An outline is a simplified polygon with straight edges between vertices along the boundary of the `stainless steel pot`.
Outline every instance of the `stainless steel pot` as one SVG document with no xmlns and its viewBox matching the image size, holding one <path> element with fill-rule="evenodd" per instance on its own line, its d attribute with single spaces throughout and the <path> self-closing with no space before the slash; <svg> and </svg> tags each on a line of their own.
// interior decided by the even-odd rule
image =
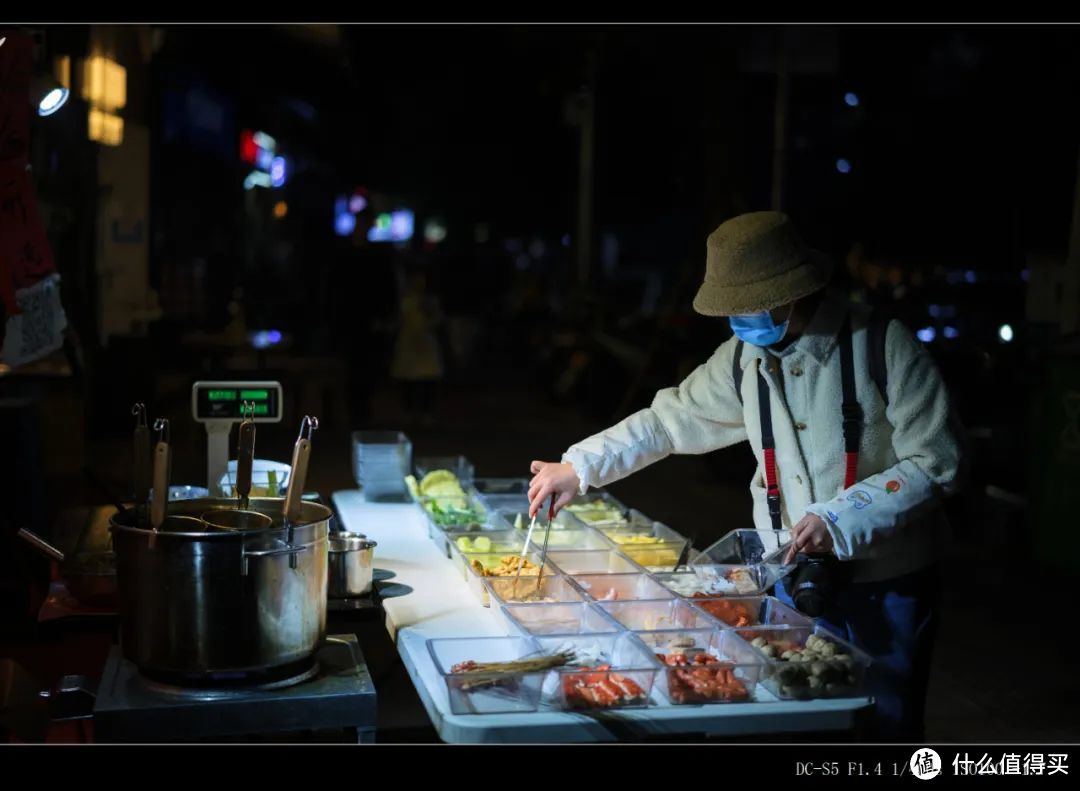
<svg viewBox="0 0 1080 791">
<path fill-rule="evenodd" d="M 365 596 L 371 592 L 373 581 L 373 558 L 376 542 L 368 539 L 363 534 L 346 532 L 334 532 L 329 538 L 329 584 L 328 597 L 335 599 Z"/>
<path fill-rule="evenodd" d="M 195 517 L 213 510 L 235 510 L 237 500 L 206 498 L 170 503 L 170 519 L 150 542 L 153 531 L 137 527 L 132 513 L 114 516 L 110 522 L 117 565 L 118 607 L 122 654 L 146 674 L 211 679 L 231 673 L 267 673 L 312 659 L 325 638 L 328 567 L 327 540 L 331 510 L 320 504 L 302 501 L 299 523 L 293 526 L 292 544 L 287 543 L 283 498 L 252 498 L 249 507 L 273 520 L 270 529 L 223 530 L 173 517 Z M 289 557 L 296 558 L 296 568 L 290 568 Z"/>
</svg>

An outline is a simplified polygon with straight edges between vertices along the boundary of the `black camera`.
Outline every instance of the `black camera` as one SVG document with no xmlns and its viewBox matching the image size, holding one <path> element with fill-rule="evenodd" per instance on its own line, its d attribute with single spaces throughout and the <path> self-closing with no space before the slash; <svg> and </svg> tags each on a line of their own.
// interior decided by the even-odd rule
<svg viewBox="0 0 1080 791">
<path fill-rule="evenodd" d="M 823 616 L 828 604 L 835 601 L 839 593 L 848 581 L 849 569 L 832 554 L 799 554 L 796 558 L 796 568 L 790 578 L 788 592 L 796 608 L 805 615 L 815 618 Z"/>
</svg>

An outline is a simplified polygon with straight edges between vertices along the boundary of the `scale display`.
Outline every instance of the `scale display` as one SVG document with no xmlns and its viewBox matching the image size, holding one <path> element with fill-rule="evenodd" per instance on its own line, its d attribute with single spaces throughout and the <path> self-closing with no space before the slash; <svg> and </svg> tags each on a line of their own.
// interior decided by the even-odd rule
<svg viewBox="0 0 1080 791">
<path fill-rule="evenodd" d="M 249 403 L 253 405 L 255 422 L 279 422 L 282 417 L 282 388 L 279 382 L 197 382 L 193 387 L 193 415 L 196 421 L 240 421 L 245 416 L 242 411 L 244 404 Z"/>
</svg>

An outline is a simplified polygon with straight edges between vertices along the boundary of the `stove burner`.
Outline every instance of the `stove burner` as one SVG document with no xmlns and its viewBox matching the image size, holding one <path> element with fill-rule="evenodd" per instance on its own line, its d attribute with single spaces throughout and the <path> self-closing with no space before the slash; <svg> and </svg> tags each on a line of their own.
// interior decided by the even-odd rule
<svg viewBox="0 0 1080 791">
<path fill-rule="evenodd" d="M 185 687 L 157 680 L 152 676 L 142 673 L 144 684 L 148 690 L 168 696 L 190 698 L 202 700 L 215 700 L 239 697 L 255 692 L 283 689 L 309 680 L 317 675 L 321 669 L 318 662 L 307 662 L 308 668 L 301 672 L 279 680 L 265 681 L 252 680 L 263 677 L 248 675 L 235 679 L 217 680 L 216 684 L 207 686 L 205 681 L 200 685 L 190 684 Z"/>
<path fill-rule="evenodd" d="M 122 656 L 119 646 L 112 647 L 99 685 L 93 711 L 94 740 L 104 742 L 212 741 L 219 738 L 244 738 L 286 734 L 301 741 L 323 738 L 316 734 L 340 734 L 341 730 L 362 741 L 373 738 L 376 712 L 374 687 L 355 634 L 330 634 L 314 660 L 279 669 L 272 678 L 268 675 L 213 679 L 210 685 L 202 678 L 202 686 L 192 686 L 192 678 L 160 677 L 150 679 Z"/>
<path fill-rule="evenodd" d="M 139 673 L 148 686 L 161 691 L 176 690 L 175 694 L 193 693 L 204 691 L 257 690 L 278 689 L 300 683 L 313 677 L 318 671 L 318 664 L 312 656 L 286 665 L 266 670 L 223 672 L 200 674 L 162 671 L 140 668 Z"/>
</svg>

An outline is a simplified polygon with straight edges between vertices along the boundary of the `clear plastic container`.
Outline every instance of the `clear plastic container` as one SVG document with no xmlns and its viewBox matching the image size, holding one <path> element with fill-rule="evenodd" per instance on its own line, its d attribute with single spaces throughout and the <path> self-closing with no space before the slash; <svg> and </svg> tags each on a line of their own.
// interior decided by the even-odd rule
<svg viewBox="0 0 1080 791">
<path fill-rule="evenodd" d="M 718 541 L 691 558 L 691 565 L 750 565 L 762 563 L 780 566 L 784 553 L 791 541 L 791 530 L 779 530 L 736 529 L 731 531 Z"/>
<path fill-rule="evenodd" d="M 569 529 L 559 529 L 553 524 L 551 529 L 547 536 L 547 552 L 562 551 L 610 551 L 610 546 L 598 532 L 589 528 Z M 531 539 L 531 545 L 538 551 L 542 549 L 545 541 L 545 530 L 538 524 Z M 528 530 L 516 532 L 527 534 Z"/>
<path fill-rule="evenodd" d="M 474 496 L 460 497 L 422 497 L 418 502 L 429 523 L 428 535 L 441 549 L 446 556 L 451 558 L 451 543 L 447 533 L 452 530 L 456 533 L 498 530 L 505 530 L 507 526 L 495 513 L 491 512 Z"/>
<path fill-rule="evenodd" d="M 483 584 L 496 605 L 519 604 L 531 606 L 536 604 L 585 601 L 585 595 L 571 582 L 570 578 L 563 575 L 545 575 L 539 579 L 539 587 L 535 576 L 521 577 L 516 580 L 511 577 L 491 577 L 483 579 Z"/>
<path fill-rule="evenodd" d="M 478 563 L 490 570 L 498 569 L 502 564 L 502 558 L 519 558 L 519 555 L 493 554 L 471 557 L 465 580 L 469 588 L 485 608 L 491 605 L 488 589 L 484 584 L 484 580 L 492 578 L 514 578 L 515 573 L 481 574 L 472 563 Z M 526 569 L 520 573 L 521 586 L 525 585 L 528 577 L 539 576 L 538 571 L 541 557 L 536 553 L 531 553 L 526 556 L 526 560 L 536 568 Z M 558 576 L 559 571 L 549 563 L 544 566 L 544 576 Z M 503 567 L 509 569 L 510 565 Z"/>
<path fill-rule="evenodd" d="M 582 590 L 588 599 L 598 601 L 614 601 L 659 600 L 673 598 L 673 594 L 645 573 L 632 573 L 630 574 L 611 574 L 577 575 L 570 577 L 574 584 Z"/>
<path fill-rule="evenodd" d="M 648 545 L 629 545 L 621 547 L 619 551 L 641 567 L 651 572 L 661 573 L 671 571 L 679 566 L 683 551 L 687 548 L 689 542 L 683 541 L 678 543 L 671 543 L 667 542 Z"/>
<path fill-rule="evenodd" d="M 660 571 L 673 571 L 683 559 L 683 552 L 689 548 L 689 540 L 669 527 L 648 517 L 636 510 L 630 510 L 627 523 L 617 525 L 599 524 L 595 526 L 615 548 L 646 569 Z"/>
<path fill-rule="evenodd" d="M 738 565 L 702 565 L 683 572 L 654 573 L 655 579 L 667 589 L 682 597 L 693 597 L 696 593 L 711 596 L 737 596 L 760 595 L 773 586 L 776 580 L 768 567 L 757 565 L 746 566 Z"/>
<path fill-rule="evenodd" d="M 429 473 L 438 470 L 447 470 L 455 475 L 464 490 L 474 486 L 475 472 L 475 467 L 465 456 L 458 456 L 436 457 L 420 457 L 415 460 L 415 476 L 419 482 Z"/>
<path fill-rule="evenodd" d="M 648 706 L 659 669 L 648 649 L 631 635 L 625 633 L 598 635 L 565 635 L 535 638 L 544 653 L 571 650 L 576 654 L 573 663 L 559 667 L 544 681 L 542 702 L 564 710 L 609 710 L 619 708 L 639 708 Z"/>
<path fill-rule="evenodd" d="M 451 559 L 459 568 L 464 578 L 468 574 L 468 570 L 474 557 L 486 563 L 493 556 L 520 555 L 524 548 L 524 540 L 516 530 L 492 530 L 463 533 L 446 530 L 445 535 L 449 544 Z"/>
<path fill-rule="evenodd" d="M 534 636 L 545 635 L 570 635 L 617 632 L 623 631 L 619 624 L 591 604 L 584 602 L 572 603 L 530 604 L 507 604 L 500 607 L 501 614 L 509 622 L 511 629 L 509 633 L 520 633 Z"/>
<path fill-rule="evenodd" d="M 628 630 L 637 631 L 648 631 L 672 629 L 716 629 L 716 622 L 701 611 L 696 609 L 681 599 L 666 599 L 666 600 L 595 602 L 594 606 L 599 608 Z"/>
<path fill-rule="evenodd" d="M 600 524 L 595 527 L 621 551 L 625 546 L 645 546 L 661 543 L 690 543 L 687 538 L 663 523 L 653 520 L 636 510 L 632 509 L 627 513 L 628 522 L 616 525 Z"/>
<path fill-rule="evenodd" d="M 568 505 L 564 507 L 563 511 L 571 513 L 583 523 L 590 526 L 627 524 L 629 517 L 628 509 L 619 501 L 603 490 L 591 491 L 587 495 L 574 497 Z"/>
<path fill-rule="evenodd" d="M 490 511 L 476 496 L 463 496 L 421 497 L 420 504 L 428 518 L 444 531 L 452 529 L 466 530 L 471 529 L 479 530 L 488 520 Z"/>
<path fill-rule="evenodd" d="M 863 693 L 866 671 L 872 661 L 870 656 L 849 642 L 837 637 L 823 626 L 800 627 L 759 627 L 736 630 L 738 634 L 765 663 L 761 672 L 761 684 L 780 699 L 807 699 L 829 697 L 853 697 Z M 809 648 L 813 652 L 808 660 L 803 658 L 809 642 L 814 644 Z M 831 644 L 835 650 L 822 647 L 818 640 Z M 786 651 L 794 651 L 787 660 L 783 659 Z"/>
<path fill-rule="evenodd" d="M 610 550 L 570 550 L 566 551 L 549 551 L 548 560 L 564 573 L 568 575 L 639 573 L 643 570 L 626 556 L 618 552 Z"/>
<path fill-rule="evenodd" d="M 632 633 L 651 650 L 661 667 L 657 683 L 664 695 L 673 705 L 748 702 L 753 701 L 763 662 L 760 656 L 731 630 L 701 629 L 697 630 L 672 630 L 637 632 Z"/>
<path fill-rule="evenodd" d="M 485 497 L 489 496 L 510 495 L 527 496 L 530 478 L 476 478 L 473 482 L 473 486 L 480 495 Z"/>
<path fill-rule="evenodd" d="M 747 626 L 812 626 L 813 620 L 775 598 L 770 596 L 751 596 L 749 597 L 697 597 L 685 600 L 724 627 L 740 628 Z"/>
<path fill-rule="evenodd" d="M 498 513 L 511 527 L 527 532 L 531 519 L 528 512 L 528 504 L 527 499 L 523 507 L 498 508 Z M 584 525 L 568 512 L 564 510 L 558 513 L 552 521 L 552 531 L 568 529 L 578 530 L 587 529 Z M 538 514 L 537 522 L 534 532 L 541 531 L 547 522 L 546 513 Z"/>
<path fill-rule="evenodd" d="M 265 459 L 253 459 L 250 497 L 279 497 L 286 494 L 291 465 L 279 462 Z M 235 485 L 237 477 L 237 460 L 227 461 L 226 471 L 218 481 L 219 496 L 228 498 L 237 497 Z"/>
<path fill-rule="evenodd" d="M 445 638 L 427 640 L 427 646 L 436 667 L 446 685 L 452 714 L 480 714 L 534 712 L 539 708 L 542 686 L 550 672 L 549 668 L 531 672 L 452 672 L 455 665 L 467 662 L 487 663 L 515 661 L 542 656 L 539 647 L 533 640 L 523 637 L 482 637 L 478 638 Z"/>
<path fill-rule="evenodd" d="M 358 486 L 363 489 L 366 501 L 404 501 L 410 495 L 404 480 L 412 468 L 412 443 L 403 432 L 385 431 L 357 431 L 352 433 L 352 457 L 354 478 Z"/>
<path fill-rule="evenodd" d="M 477 493 L 477 495 L 490 509 L 494 510 L 518 512 L 523 512 L 527 513 L 529 506 L 529 500 L 527 495 L 511 494 L 489 494 Z"/>
</svg>

